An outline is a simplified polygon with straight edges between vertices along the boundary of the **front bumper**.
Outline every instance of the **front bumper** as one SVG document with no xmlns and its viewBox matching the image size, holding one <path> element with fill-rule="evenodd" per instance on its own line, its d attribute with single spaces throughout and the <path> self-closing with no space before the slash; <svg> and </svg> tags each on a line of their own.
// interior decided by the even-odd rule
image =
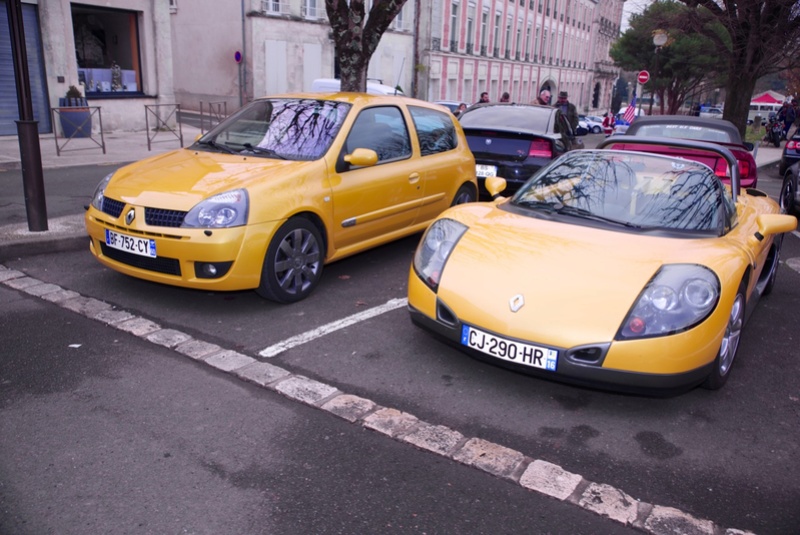
<svg viewBox="0 0 800 535">
<path fill-rule="evenodd" d="M 127 227 L 120 225 L 119 221 L 91 207 L 85 214 L 85 224 L 90 240 L 90 251 L 103 265 L 130 276 L 155 282 L 181 287 L 219 291 L 228 291 L 258 288 L 267 245 L 273 234 L 280 225 L 280 221 L 221 229 L 175 228 L 152 227 L 142 224 Z M 105 242 L 107 229 L 120 234 L 154 240 L 158 256 L 154 258 L 143 257 L 108 247 Z M 214 264 L 225 268 L 224 273 L 217 277 L 198 276 L 198 266 L 202 264 Z"/>
<path fill-rule="evenodd" d="M 666 374 L 651 374 L 602 367 L 602 358 L 593 363 L 582 362 L 570 356 L 577 354 L 568 348 L 557 348 L 560 354 L 556 371 L 544 370 L 494 357 L 461 344 L 461 336 L 463 323 L 457 319 L 451 324 L 432 318 L 414 307 L 410 301 L 408 307 L 412 322 L 416 325 L 433 333 L 471 356 L 484 361 L 530 375 L 568 383 L 614 391 L 649 394 L 663 394 L 683 391 L 700 384 L 710 373 L 714 365 L 713 361 L 707 365 L 686 372 Z"/>
</svg>

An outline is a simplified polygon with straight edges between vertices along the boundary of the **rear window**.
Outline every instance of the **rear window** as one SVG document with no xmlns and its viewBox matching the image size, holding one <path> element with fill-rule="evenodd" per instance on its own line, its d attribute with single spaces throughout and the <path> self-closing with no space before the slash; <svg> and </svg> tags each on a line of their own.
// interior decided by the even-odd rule
<svg viewBox="0 0 800 535">
<path fill-rule="evenodd" d="M 635 132 L 635 136 L 652 137 L 667 137 L 721 143 L 738 143 L 738 140 L 733 140 L 728 132 L 724 130 L 693 125 L 657 124 L 650 125 L 640 125 Z"/>
<path fill-rule="evenodd" d="M 551 108 L 520 105 L 503 105 L 501 106 L 481 106 L 471 108 L 461 115 L 460 122 L 463 128 L 490 128 L 495 129 L 547 132 L 550 127 L 554 110 Z"/>
</svg>

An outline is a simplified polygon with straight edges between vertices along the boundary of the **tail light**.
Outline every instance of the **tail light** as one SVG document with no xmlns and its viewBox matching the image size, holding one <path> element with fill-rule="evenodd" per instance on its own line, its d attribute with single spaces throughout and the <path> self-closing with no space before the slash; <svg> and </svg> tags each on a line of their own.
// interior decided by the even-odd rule
<svg viewBox="0 0 800 535">
<path fill-rule="evenodd" d="M 748 160 L 740 159 L 738 162 L 740 174 L 740 180 L 745 180 L 750 178 L 750 163 Z"/>
<path fill-rule="evenodd" d="M 528 157 L 537 157 L 552 158 L 553 154 L 551 146 L 549 142 L 544 140 L 534 140 L 530 145 Z"/>
<path fill-rule="evenodd" d="M 786 150 L 800 150 L 800 141 L 793 140 L 789 140 L 786 144 Z"/>
<path fill-rule="evenodd" d="M 719 158 L 716 160 L 714 172 L 717 176 L 721 178 L 729 178 L 728 167 L 727 162 L 723 159 Z"/>
</svg>

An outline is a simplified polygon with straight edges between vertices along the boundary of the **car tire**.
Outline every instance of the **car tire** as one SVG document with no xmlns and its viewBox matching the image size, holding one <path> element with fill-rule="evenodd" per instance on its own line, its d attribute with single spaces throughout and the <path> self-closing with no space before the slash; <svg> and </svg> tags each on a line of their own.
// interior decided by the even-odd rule
<svg viewBox="0 0 800 535">
<path fill-rule="evenodd" d="M 476 193 L 472 185 L 468 184 L 463 184 L 457 191 L 451 204 L 451 206 L 468 203 L 476 201 Z"/>
<path fill-rule="evenodd" d="M 780 262 L 780 255 L 782 247 L 782 243 L 784 235 L 780 234 L 775 236 L 773 243 L 773 247 L 768 256 L 766 261 L 769 265 L 770 272 L 769 270 L 767 281 L 761 293 L 762 297 L 768 295 L 772 292 L 777 277 L 777 273 Z"/>
<path fill-rule="evenodd" d="M 318 284 L 322 273 L 324 260 L 324 246 L 320 231 L 310 220 L 302 217 L 294 217 L 282 225 L 275 234 L 266 252 L 260 284 L 256 291 L 262 297 L 280 303 L 293 303 L 306 298 Z"/>
<path fill-rule="evenodd" d="M 795 201 L 797 189 L 797 177 L 794 177 L 791 173 L 787 172 L 784 176 L 779 197 L 780 208 L 786 213 L 792 215 L 797 216 L 798 212 L 795 205 Z"/>
<path fill-rule="evenodd" d="M 738 289 L 732 305 L 725 331 L 717 356 L 714 361 L 713 368 L 703 384 L 704 388 L 711 390 L 719 390 L 727 381 L 737 353 L 744 323 L 745 311 L 745 292 L 746 284 L 743 280 Z"/>
<path fill-rule="evenodd" d="M 599 126 L 594 126 L 592 129 L 592 133 L 594 134 L 598 134 L 602 132 L 602 128 Z"/>
</svg>

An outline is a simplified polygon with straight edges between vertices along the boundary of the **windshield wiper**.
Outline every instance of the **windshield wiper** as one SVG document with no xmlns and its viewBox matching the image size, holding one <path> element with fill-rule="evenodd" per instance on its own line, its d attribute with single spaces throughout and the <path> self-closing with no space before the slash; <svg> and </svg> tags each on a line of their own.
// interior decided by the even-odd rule
<svg viewBox="0 0 800 535">
<path fill-rule="evenodd" d="M 551 202 L 535 200 L 519 200 L 514 204 L 528 208 L 543 210 L 549 213 L 557 212 L 565 206 L 561 202 L 555 201 Z"/>
<path fill-rule="evenodd" d="M 244 143 L 243 146 L 246 151 L 256 154 L 272 156 L 277 158 L 286 160 L 286 158 L 272 149 L 265 148 L 253 145 L 249 143 Z"/>
<path fill-rule="evenodd" d="M 594 213 L 586 209 L 573 206 L 562 205 L 554 210 L 560 214 L 564 214 L 581 218 L 604 222 L 631 228 L 640 229 L 644 227 L 632 223 L 602 216 Z"/>
<path fill-rule="evenodd" d="M 198 144 L 202 145 L 206 145 L 215 149 L 221 150 L 230 154 L 238 154 L 238 152 L 232 149 L 228 146 L 224 144 L 218 144 L 212 140 L 208 140 L 206 141 L 199 141 Z"/>
</svg>

